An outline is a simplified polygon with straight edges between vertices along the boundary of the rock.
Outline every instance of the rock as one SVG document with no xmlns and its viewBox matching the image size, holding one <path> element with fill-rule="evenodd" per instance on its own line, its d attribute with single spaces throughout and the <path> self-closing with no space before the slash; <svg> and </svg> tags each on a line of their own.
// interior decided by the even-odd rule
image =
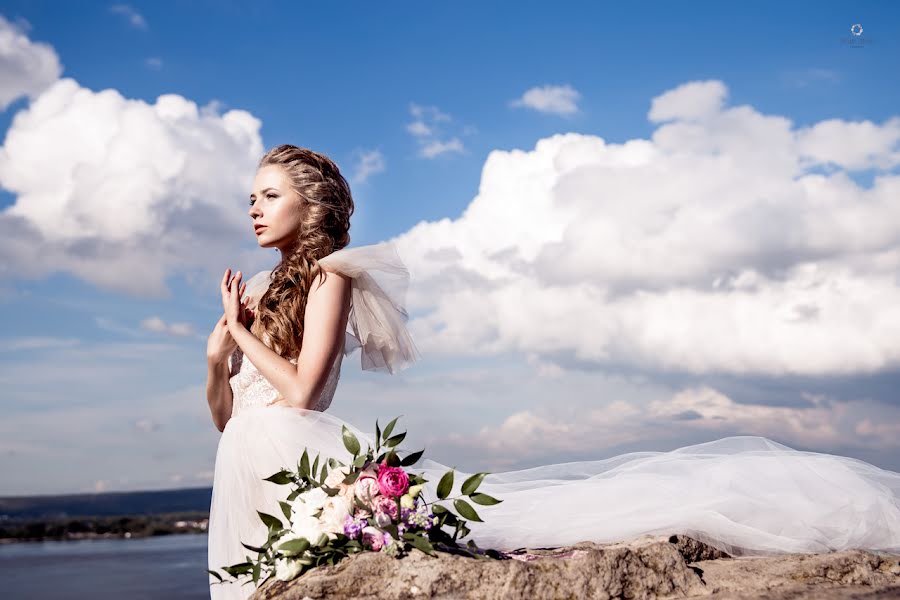
<svg viewBox="0 0 900 600">
<path fill-rule="evenodd" d="M 819 554 L 791 554 L 772 557 L 733 557 L 687 536 L 645 536 L 626 542 L 607 544 L 584 542 L 564 548 L 522 549 L 507 553 L 504 560 L 482 560 L 440 552 L 436 558 L 415 550 L 400 560 L 380 553 L 364 552 L 347 558 L 336 565 L 316 568 L 289 582 L 270 580 L 252 595 L 252 600 L 310 600 L 322 598 L 403 599 L 427 598 L 454 599 L 543 599 L 680 598 L 741 599 L 748 598 L 831 600 L 855 598 L 900 598 L 900 557 L 857 550 Z"/>
</svg>

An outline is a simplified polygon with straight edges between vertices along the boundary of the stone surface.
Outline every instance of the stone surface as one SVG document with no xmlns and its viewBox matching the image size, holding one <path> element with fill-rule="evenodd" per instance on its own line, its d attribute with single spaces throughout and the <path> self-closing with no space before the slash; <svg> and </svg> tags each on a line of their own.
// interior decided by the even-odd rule
<svg viewBox="0 0 900 600">
<path fill-rule="evenodd" d="M 322 598 L 405 599 L 433 598 L 442 599 L 601 599 L 706 598 L 718 600 L 759 598 L 793 600 L 805 599 L 840 600 L 854 598 L 900 598 L 900 557 L 855 550 L 822 554 L 792 554 L 773 557 L 732 557 L 690 537 L 680 536 L 647 536 L 615 544 L 584 542 L 565 548 L 528 549 L 509 553 L 507 560 L 480 560 L 441 552 L 434 558 L 415 549 L 403 560 L 372 552 L 351 556 L 337 565 L 317 568 L 290 582 L 269 581 L 253 595 L 253 600 L 310 600 Z"/>
</svg>

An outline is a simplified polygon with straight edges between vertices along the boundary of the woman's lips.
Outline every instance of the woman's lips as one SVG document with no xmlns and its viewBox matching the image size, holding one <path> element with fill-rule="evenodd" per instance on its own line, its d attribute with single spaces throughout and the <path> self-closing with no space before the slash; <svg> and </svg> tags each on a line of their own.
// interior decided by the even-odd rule
<svg viewBox="0 0 900 600">
<path fill-rule="evenodd" d="M 260 226 L 255 228 L 255 232 L 257 235 L 267 227 L 265 226 Z"/>
</svg>

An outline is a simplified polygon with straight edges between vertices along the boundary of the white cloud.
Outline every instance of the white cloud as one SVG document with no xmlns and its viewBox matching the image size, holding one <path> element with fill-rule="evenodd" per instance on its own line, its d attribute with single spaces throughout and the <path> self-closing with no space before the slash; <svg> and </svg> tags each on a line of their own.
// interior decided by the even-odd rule
<svg viewBox="0 0 900 600">
<path fill-rule="evenodd" d="M 515 107 L 526 107 L 545 113 L 568 116 L 578 112 L 577 104 L 582 95 L 570 85 L 546 85 L 528 89 L 519 99 L 511 101 L 510 106 Z"/>
<path fill-rule="evenodd" d="M 373 150 L 361 151 L 356 164 L 353 169 L 352 181 L 356 183 L 362 183 L 368 180 L 369 176 L 386 171 L 386 160 L 382 152 L 374 148 Z"/>
<path fill-rule="evenodd" d="M 432 140 L 424 144 L 421 149 L 421 155 L 426 158 L 434 158 L 441 155 L 453 152 L 460 153 L 464 153 L 464 146 L 459 138 L 454 138 L 444 141 Z"/>
<path fill-rule="evenodd" d="M 150 57 L 145 60 L 145 64 L 150 68 L 154 70 L 159 70 L 163 67 L 163 62 L 161 58 L 155 57 Z"/>
<path fill-rule="evenodd" d="M 793 87 L 807 87 L 822 82 L 830 84 L 835 84 L 840 82 L 842 78 L 839 72 L 832 69 L 813 67 L 805 69 L 785 71 L 782 75 L 783 81 L 787 84 Z"/>
<path fill-rule="evenodd" d="M 63 68 L 54 49 L 49 44 L 31 41 L 21 28 L 0 15 L 0 110 L 4 110 L 13 102 L 23 96 L 34 98 L 59 78 Z"/>
<path fill-rule="evenodd" d="M 260 121 L 244 110 L 231 110 L 218 115 L 218 102 L 202 107 L 176 94 L 161 95 L 154 104 L 124 97 L 115 90 L 92 91 L 65 77 L 51 86 L 28 107 L 16 114 L 0 153 L 0 184 L 16 195 L 16 202 L 0 214 L 0 251 L 6 274 L 35 278 L 63 270 L 105 288 L 149 296 L 165 294 L 165 277 L 180 269 L 216 273 L 223 268 L 219 257 L 233 254 L 236 240 L 251 235 L 244 197 L 262 150 Z"/>
<path fill-rule="evenodd" d="M 882 422 L 897 424 L 900 419 L 900 408 L 866 400 L 841 401 L 821 395 L 802 394 L 809 404 L 805 406 L 774 406 L 738 403 L 715 389 L 703 385 L 685 389 L 668 398 L 641 403 L 618 399 L 593 407 L 581 405 L 573 410 L 555 408 L 537 412 L 533 409 L 520 410 L 507 417 L 497 426 L 485 425 L 472 435 L 450 433 L 443 442 L 481 456 L 499 466 L 508 466 L 556 453 L 578 456 L 594 454 L 598 459 L 605 449 L 652 440 L 658 445 L 676 445 L 694 432 L 699 439 L 712 439 L 728 435 L 759 435 L 785 441 L 790 446 L 823 449 L 846 446 L 884 450 L 900 448 L 898 425 L 875 425 Z"/>
<path fill-rule="evenodd" d="M 675 120 L 688 122 L 721 115 L 724 103 L 728 94 L 727 88 L 723 82 L 716 80 L 690 82 L 679 86 L 653 99 L 647 118 L 652 122 Z"/>
<path fill-rule="evenodd" d="M 169 323 L 157 316 L 141 320 L 141 328 L 155 332 L 163 333 L 178 337 L 195 336 L 193 324 L 187 322 Z"/>
<path fill-rule="evenodd" d="M 139 29 L 147 29 L 147 23 L 145 18 L 131 6 L 127 4 L 115 4 L 110 7 L 111 12 L 122 15 L 128 22 L 132 26 Z"/>
<path fill-rule="evenodd" d="M 420 316 L 411 324 L 423 350 L 436 355 L 481 355 L 520 351 L 567 370 L 574 365 L 624 365 L 643 370 L 776 375 L 862 374 L 883 371 L 900 365 L 900 202 L 900 177 L 888 171 L 877 172 L 870 188 L 854 182 L 851 169 L 896 167 L 897 117 L 880 124 L 840 122 L 796 128 L 783 116 L 762 114 L 748 106 L 726 107 L 727 88 L 720 82 L 688 83 L 653 99 L 650 119 L 662 122 L 649 138 L 610 144 L 599 137 L 572 133 L 539 140 L 532 151 L 494 151 L 487 157 L 478 194 L 459 218 L 420 223 L 397 238 L 412 274 L 411 307 Z M 828 142 L 845 136 L 854 140 L 848 149 Z M 829 175 L 819 172 L 825 160 L 833 167 Z"/>
<path fill-rule="evenodd" d="M 458 136 L 447 137 L 441 123 L 448 123 L 453 120 L 450 116 L 434 106 L 425 106 L 411 103 L 409 109 L 414 120 L 406 125 L 406 129 L 416 140 L 419 146 L 419 157 L 431 159 L 447 154 L 454 153 L 464 154 L 466 149 Z M 474 128 L 467 126 L 462 129 L 462 135 L 469 135 L 475 132 Z"/>
</svg>

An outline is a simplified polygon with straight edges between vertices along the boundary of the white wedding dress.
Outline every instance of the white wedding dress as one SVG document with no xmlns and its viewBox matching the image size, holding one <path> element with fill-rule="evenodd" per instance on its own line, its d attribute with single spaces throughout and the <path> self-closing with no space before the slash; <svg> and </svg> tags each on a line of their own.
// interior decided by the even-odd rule
<svg viewBox="0 0 900 600">
<path fill-rule="evenodd" d="M 900 553 L 900 474 L 845 456 L 799 451 L 760 436 L 734 436 L 664 452 L 633 452 L 602 460 L 578 461 L 489 474 L 477 490 L 503 500 L 495 506 L 474 505 L 484 523 L 468 521 L 471 532 L 462 542 L 472 539 L 481 547 L 507 550 L 568 545 L 585 540 L 603 543 L 630 539 L 643 534 L 686 534 L 734 555 L 761 555 L 788 552 L 820 552 L 856 548 Z M 392 242 L 339 250 L 319 261 L 324 267 L 352 276 L 351 310 L 344 348 L 335 361 L 326 386 L 313 411 L 271 404 L 279 394 L 237 349 L 232 356 L 233 411 L 218 444 L 209 524 L 208 565 L 214 571 L 256 556 L 240 544 L 260 546 L 268 534 L 256 511 L 283 517 L 279 504 L 290 488 L 262 480 L 284 467 L 294 469 L 305 447 L 312 459 L 318 454 L 350 462 L 340 434 L 344 424 L 358 437 L 363 448 L 375 445 L 371 433 L 326 412 L 336 389 L 343 358 L 360 348 L 362 369 L 394 373 L 421 358 L 407 330 L 405 300 L 409 275 Z M 424 491 L 427 500 L 435 500 L 437 480 L 451 467 L 424 457 L 409 469 L 428 478 Z M 253 582 L 221 584 L 210 574 L 211 597 L 216 600 L 247 598 L 255 590 Z M 247 294 L 257 302 L 269 283 L 269 270 L 248 279 Z M 453 496 L 469 472 L 456 471 Z M 421 449 L 398 445 L 401 456 Z"/>
</svg>

